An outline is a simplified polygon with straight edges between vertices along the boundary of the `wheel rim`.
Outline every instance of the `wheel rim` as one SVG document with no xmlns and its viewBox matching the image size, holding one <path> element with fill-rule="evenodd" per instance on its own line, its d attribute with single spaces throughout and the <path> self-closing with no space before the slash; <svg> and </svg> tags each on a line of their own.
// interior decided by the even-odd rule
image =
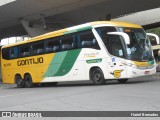
<svg viewBox="0 0 160 120">
<path fill-rule="evenodd" d="M 26 80 L 26 83 L 25 83 L 27 87 L 30 85 L 29 82 L 28 77 Z"/>
<path fill-rule="evenodd" d="M 97 69 L 94 74 L 93 78 L 97 83 L 101 82 L 102 78 L 102 75 L 101 74 Z"/>
<path fill-rule="evenodd" d="M 20 78 L 18 78 L 17 81 L 17 86 L 20 87 L 24 87 L 23 80 Z"/>
<path fill-rule="evenodd" d="M 29 88 L 33 86 L 32 81 L 30 77 L 31 76 L 26 76 L 25 81 L 25 87 L 28 87 Z"/>
<path fill-rule="evenodd" d="M 22 83 L 21 79 L 18 79 L 17 81 L 17 85 L 20 86 L 22 85 L 21 81 Z"/>
</svg>

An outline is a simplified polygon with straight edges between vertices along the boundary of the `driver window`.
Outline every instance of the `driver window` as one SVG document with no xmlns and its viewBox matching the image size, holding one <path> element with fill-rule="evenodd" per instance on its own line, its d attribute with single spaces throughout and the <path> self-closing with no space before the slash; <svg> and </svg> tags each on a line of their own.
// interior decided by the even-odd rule
<svg viewBox="0 0 160 120">
<path fill-rule="evenodd" d="M 124 57 L 124 53 L 122 48 L 122 44 L 121 41 L 120 36 L 116 35 L 108 35 L 107 39 L 106 43 L 107 41 L 106 46 L 107 48 L 109 53 L 112 55 L 119 57 Z"/>
</svg>

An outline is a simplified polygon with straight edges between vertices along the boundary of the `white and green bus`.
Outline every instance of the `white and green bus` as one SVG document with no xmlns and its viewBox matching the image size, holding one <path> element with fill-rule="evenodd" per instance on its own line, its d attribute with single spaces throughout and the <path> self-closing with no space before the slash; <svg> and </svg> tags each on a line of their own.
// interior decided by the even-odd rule
<svg viewBox="0 0 160 120">
<path fill-rule="evenodd" d="M 123 22 L 107 21 L 97 21 L 76 26 L 52 32 L 39 36 L 29 39 L 29 40 L 2 47 L 1 61 L 2 69 L 2 77 L 4 83 L 13 84 L 17 84 L 18 87 L 31 87 L 35 84 L 48 83 L 56 85 L 58 82 L 71 81 L 91 80 L 94 84 L 99 85 L 104 84 L 106 80 L 117 80 L 121 83 L 125 82 L 130 78 L 138 77 L 140 76 L 151 75 L 156 73 L 156 65 L 150 41 L 142 27 L 138 25 Z"/>
</svg>

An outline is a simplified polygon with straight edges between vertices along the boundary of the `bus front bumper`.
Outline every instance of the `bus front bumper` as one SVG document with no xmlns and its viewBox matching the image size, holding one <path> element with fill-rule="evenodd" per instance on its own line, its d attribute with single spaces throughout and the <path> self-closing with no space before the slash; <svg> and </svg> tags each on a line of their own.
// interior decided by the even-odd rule
<svg viewBox="0 0 160 120">
<path fill-rule="evenodd" d="M 145 67 L 147 68 L 140 68 L 134 67 L 136 68 L 130 67 L 127 68 L 127 72 L 128 78 L 133 78 L 143 76 L 152 75 L 156 74 L 156 65 L 155 65 L 150 68 Z"/>
</svg>

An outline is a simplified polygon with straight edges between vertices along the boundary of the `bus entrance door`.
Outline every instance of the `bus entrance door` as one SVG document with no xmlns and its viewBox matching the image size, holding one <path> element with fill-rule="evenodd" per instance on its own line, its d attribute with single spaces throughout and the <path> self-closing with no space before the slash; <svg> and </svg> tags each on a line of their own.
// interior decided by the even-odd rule
<svg viewBox="0 0 160 120">
<path fill-rule="evenodd" d="M 108 58 L 108 65 L 109 75 L 109 79 L 117 79 L 126 78 L 127 77 L 126 74 L 126 68 L 124 64 L 122 63 L 126 61 L 125 60 L 121 58 Z"/>
</svg>

